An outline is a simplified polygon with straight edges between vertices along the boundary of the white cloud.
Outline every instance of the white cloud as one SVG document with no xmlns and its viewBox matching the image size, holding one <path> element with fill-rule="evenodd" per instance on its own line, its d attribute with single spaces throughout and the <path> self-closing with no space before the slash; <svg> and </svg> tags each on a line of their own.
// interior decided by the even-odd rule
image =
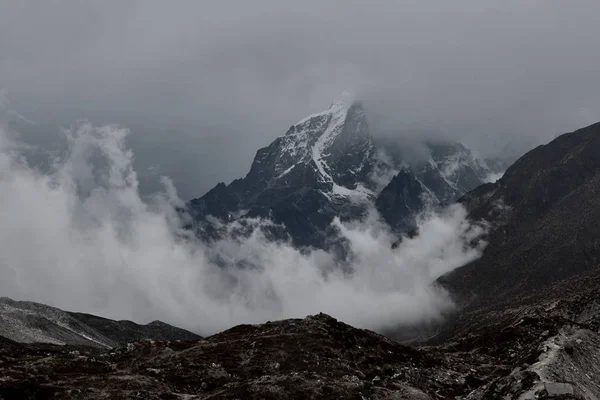
<svg viewBox="0 0 600 400">
<path fill-rule="evenodd" d="M 493 183 L 499 180 L 503 176 L 505 172 L 504 171 L 502 172 L 492 172 L 487 176 L 485 178 L 485 182 L 492 183 Z"/>
<path fill-rule="evenodd" d="M 453 306 L 446 294 L 430 285 L 438 276 L 478 257 L 482 251 L 483 241 L 476 249 L 466 245 L 482 235 L 482 229 L 467 222 L 463 208 L 455 205 L 439 215 L 425 215 L 419 222 L 419 236 L 405 239 L 397 249 L 391 250 L 392 235 L 372 216 L 360 224 L 347 225 L 334 222 L 349 242 L 353 253 L 351 272 L 336 265 L 333 256 L 321 250 L 303 254 L 286 243 L 269 243 L 256 228 L 249 238 L 220 241 L 208 247 L 178 228 L 180 220 L 172 205 L 182 205 L 170 180 L 164 179 L 165 191 L 146 202 L 139 196 L 137 175 L 132 166 L 133 154 L 124 146 L 127 130 L 112 126 L 96 127 L 84 122 L 67 132 L 69 150 L 48 174 L 37 171 L 26 164 L 4 131 L 0 135 L 0 294 L 12 298 L 42 302 L 69 310 L 94 313 L 117 319 L 131 319 L 142 322 L 158 319 L 205 334 L 215 332 L 239 323 L 250 323 L 289 317 L 299 317 L 322 311 L 355 325 L 375 329 L 435 319 Z M 213 261 L 218 255 L 229 267 L 218 267 Z M 240 267 L 240 260 L 251 266 Z M 258 226 L 266 221 L 254 221 Z"/>
</svg>

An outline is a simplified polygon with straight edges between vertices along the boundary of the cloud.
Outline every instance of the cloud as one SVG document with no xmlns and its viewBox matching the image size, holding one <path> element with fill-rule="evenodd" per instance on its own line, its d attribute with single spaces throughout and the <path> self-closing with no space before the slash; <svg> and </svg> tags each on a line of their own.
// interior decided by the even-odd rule
<svg viewBox="0 0 600 400">
<path fill-rule="evenodd" d="M 492 172 L 485 178 L 485 182 L 492 183 L 493 183 L 499 180 L 504 175 L 505 171 L 501 171 L 503 172 Z"/>
<path fill-rule="evenodd" d="M 137 175 L 133 167 L 134 154 L 125 145 L 128 130 L 114 126 L 95 126 L 83 121 L 65 133 L 69 150 L 54 163 L 51 172 L 37 170 L 26 163 L 9 136 L 0 130 L 0 230 L 0 294 L 14 298 L 40 302 L 75 311 L 94 313 L 113 318 L 148 322 L 157 318 L 207 335 L 240 323 L 255 323 L 277 318 L 298 317 L 322 311 L 355 325 L 380 330 L 394 326 L 438 319 L 453 306 L 446 294 L 430 284 L 440 275 L 478 257 L 483 249 L 483 241 L 473 248 L 467 244 L 478 240 L 484 230 L 467 222 L 464 209 L 454 206 L 439 215 L 424 215 L 419 223 L 419 235 L 411 239 L 405 238 L 396 250 L 389 245 L 395 239 L 374 215 L 359 225 L 333 222 L 349 243 L 352 254 L 349 268 L 341 268 L 332 255 L 322 251 L 302 253 L 287 244 L 268 242 L 257 228 L 248 238 L 228 239 L 206 246 L 179 228 L 182 222 L 173 208 L 182 204 L 172 183 L 164 177 L 165 190 L 145 202 L 139 195 Z M 258 226 L 269 221 L 249 221 Z"/>
<path fill-rule="evenodd" d="M 345 88 L 355 91 L 367 106 L 373 127 L 401 140 L 412 132 L 433 132 L 461 140 L 487 156 L 508 151 L 520 153 L 559 134 L 600 120 L 600 55 L 596 50 L 600 28 L 595 18 L 600 11 L 600 2 L 593 0 L 570 2 L 533 0 L 388 1 L 308 1 L 284 3 L 278 0 L 236 1 L 181 1 L 176 4 L 161 1 L 45 2 L 41 4 L 0 0 L 0 87 L 6 87 L 22 114 L 35 121 L 52 121 L 63 125 L 83 116 L 98 123 L 117 122 L 131 127 L 138 163 L 157 165 L 175 180 L 183 198 L 199 196 L 222 180 L 227 182 L 246 173 L 256 149 L 268 143 L 306 115 L 324 109 Z"/>
</svg>

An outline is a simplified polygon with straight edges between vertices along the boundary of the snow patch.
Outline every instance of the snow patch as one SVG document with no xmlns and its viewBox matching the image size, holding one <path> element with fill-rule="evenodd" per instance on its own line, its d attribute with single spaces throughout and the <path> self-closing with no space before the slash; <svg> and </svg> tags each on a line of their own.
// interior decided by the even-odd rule
<svg viewBox="0 0 600 400">
<path fill-rule="evenodd" d="M 356 189 L 349 189 L 345 187 L 338 185 L 334 185 L 332 191 L 333 196 L 347 197 L 359 201 L 363 200 L 367 200 L 375 196 L 375 193 L 367 188 L 360 184 L 357 185 Z"/>
<path fill-rule="evenodd" d="M 276 177 L 276 179 L 279 179 L 283 177 L 293 170 L 295 168 L 297 164 L 293 164 L 293 165 L 286 169 L 286 170 Z"/>
<path fill-rule="evenodd" d="M 330 168 L 329 167 L 324 160 L 323 153 L 324 149 L 333 142 L 338 135 L 342 132 L 348 109 L 344 102 L 335 102 L 329 110 L 331 114 L 327 127 L 323 133 L 318 139 L 313 147 L 312 158 L 318 170 L 322 177 L 324 182 L 333 182 L 335 187 L 336 185 L 333 179 L 326 170 Z"/>
</svg>

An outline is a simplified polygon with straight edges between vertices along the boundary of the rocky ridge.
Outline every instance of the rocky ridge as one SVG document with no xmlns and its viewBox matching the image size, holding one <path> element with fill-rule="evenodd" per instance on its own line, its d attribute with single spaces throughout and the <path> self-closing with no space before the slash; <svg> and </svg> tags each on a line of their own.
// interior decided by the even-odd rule
<svg viewBox="0 0 600 400">
<path fill-rule="evenodd" d="M 141 325 L 128 321 L 116 321 L 87 314 L 68 312 L 39 303 L 12 300 L 8 298 L 0 298 L 0 337 L 23 343 L 44 343 L 58 345 L 85 346 L 107 349 L 122 346 L 130 342 L 146 339 L 162 340 L 173 339 L 191 340 L 200 338 L 199 336 L 187 331 L 169 325 L 159 321 L 155 321 L 145 325 Z"/>
</svg>

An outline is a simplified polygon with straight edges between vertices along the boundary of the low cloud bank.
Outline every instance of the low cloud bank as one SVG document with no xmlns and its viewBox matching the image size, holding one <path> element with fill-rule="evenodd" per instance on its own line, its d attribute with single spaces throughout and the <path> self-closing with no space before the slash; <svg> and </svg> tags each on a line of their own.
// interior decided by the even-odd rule
<svg viewBox="0 0 600 400">
<path fill-rule="evenodd" d="M 240 323 L 253 323 L 325 312 L 356 326 L 379 330 L 395 326 L 434 320 L 453 307 L 446 293 L 430 285 L 438 276 L 479 257 L 484 245 L 479 239 L 484 229 L 467 222 L 465 209 L 454 205 L 440 214 L 430 214 L 420 217 L 418 237 L 404 239 L 395 250 L 390 247 L 393 237 L 375 215 L 357 224 L 334 223 L 349 243 L 353 256 L 350 268 L 340 268 L 333 256 L 323 251 L 302 253 L 286 243 L 269 243 L 257 228 L 248 238 L 222 240 L 207 247 L 180 228 L 181 220 L 174 207 L 182 204 L 168 178 L 163 179 L 165 190 L 147 202 L 140 197 L 132 153 L 124 145 L 128 130 L 113 126 L 95 127 L 84 121 L 67 132 L 68 151 L 54 160 L 50 171 L 42 172 L 28 165 L 22 155 L 22 146 L 4 130 L 0 134 L 0 295 L 49 304 L 69 310 L 93 313 L 112 318 L 147 322 L 158 319 L 205 334 L 210 334 Z M 218 258 L 227 265 L 218 266 L 212 261 Z M 258 227 L 268 221 L 253 221 Z"/>
</svg>

